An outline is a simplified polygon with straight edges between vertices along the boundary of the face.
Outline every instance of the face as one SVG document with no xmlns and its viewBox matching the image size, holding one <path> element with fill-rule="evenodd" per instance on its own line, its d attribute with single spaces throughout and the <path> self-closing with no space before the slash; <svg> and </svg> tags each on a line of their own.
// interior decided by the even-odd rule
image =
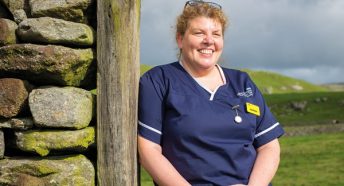
<svg viewBox="0 0 344 186">
<path fill-rule="evenodd" d="M 223 49 L 223 39 L 222 28 L 221 24 L 213 19 L 205 17 L 198 17 L 189 21 L 188 27 L 184 35 L 177 35 L 177 42 L 178 46 L 181 50 L 181 58 L 182 62 L 195 70 L 199 70 L 212 68 L 216 64 L 220 57 Z"/>
</svg>

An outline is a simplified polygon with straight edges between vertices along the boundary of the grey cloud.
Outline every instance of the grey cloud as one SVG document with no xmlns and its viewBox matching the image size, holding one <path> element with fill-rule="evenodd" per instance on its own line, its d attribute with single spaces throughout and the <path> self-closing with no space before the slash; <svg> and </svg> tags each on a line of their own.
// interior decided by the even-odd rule
<svg viewBox="0 0 344 186">
<path fill-rule="evenodd" d="M 221 4 L 224 10 L 230 19 L 230 26 L 227 30 L 225 38 L 225 49 L 222 57 L 224 61 L 223 65 L 232 68 L 240 68 L 263 69 L 271 70 L 315 83 L 322 82 L 343 82 L 344 78 L 340 79 L 340 70 L 344 70 L 344 25 L 344 1 L 338 0 L 281 0 L 277 1 L 273 0 L 247 0 L 243 1 L 237 0 L 232 0 L 220 1 L 216 1 Z M 142 0 L 141 35 L 141 62 L 146 64 L 153 65 L 164 64 L 177 60 L 176 55 L 177 51 L 174 36 L 174 27 L 176 16 L 182 11 L 185 1 L 180 0 L 172 1 L 148 0 Z M 324 71 L 331 72 L 327 77 L 320 80 L 316 80 L 323 75 Z"/>
</svg>

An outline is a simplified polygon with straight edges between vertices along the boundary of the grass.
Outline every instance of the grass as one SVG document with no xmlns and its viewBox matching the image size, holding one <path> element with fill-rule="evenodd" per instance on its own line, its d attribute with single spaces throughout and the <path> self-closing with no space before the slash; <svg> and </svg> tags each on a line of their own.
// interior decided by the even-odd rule
<svg viewBox="0 0 344 186">
<path fill-rule="evenodd" d="M 282 150 L 280 167 L 273 181 L 274 186 L 309 186 L 318 185 L 335 186 L 344 185 L 344 139 L 344 133 L 338 133 L 336 134 L 326 134 L 297 137 L 288 137 L 280 139 Z"/>
<path fill-rule="evenodd" d="M 337 133 L 335 134 L 327 134 L 293 137 L 282 137 L 280 140 L 282 152 L 281 155 L 281 162 L 277 173 L 273 181 L 273 186 L 311 186 L 316 185 L 337 186 L 344 185 L 344 139 L 344 133 Z M 141 169 L 141 186 L 151 186 L 153 185 L 147 172 Z"/>
<path fill-rule="evenodd" d="M 308 93 L 286 94 L 280 94 L 266 95 L 264 96 L 271 110 L 283 126 L 305 126 L 323 124 L 327 124 L 331 123 L 335 120 L 342 123 L 344 122 L 344 103 L 344 92 L 319 92 L 317 93 Z M 305 101 L 307 102 L 306 107 L 302 110 L 296 110 L 291 107 L 292 102 L 296 102 L 300 103 Z"/>
<path fill-rule="evenodd" d="M 141 186 L 154 186 L 154 185 L 151 178 L 148 173 L 144 170 L 145 169 L 141 167 Z"/>
</svg>

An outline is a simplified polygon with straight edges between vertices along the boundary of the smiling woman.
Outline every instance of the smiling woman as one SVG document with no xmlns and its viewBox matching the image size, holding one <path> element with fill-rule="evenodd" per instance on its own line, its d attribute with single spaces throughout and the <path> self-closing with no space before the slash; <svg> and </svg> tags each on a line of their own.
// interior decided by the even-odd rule
<svg viewBox="0 0 344 186">
<path fill-rule="evenodd" d="M 187 1 L 182 13 L 177 19 L 176 40 L 180 52 L 179 61 L 155 67 L 141 77 L 139 95 L 138 147 L 141 164 L 152 177 L 156 184 L 161 185 L 265 185 L 269 185 L 278 167 L 280 150 L 278 139 L 284 132 L 266 105 L 261 93 L 245 72 L 224 68 L 217 64 L 223 50 L 224 42 L 224 33 L 227 23 L 227 19 L 219 5 L 212 2 L 196 1 Z"/>
</svg>

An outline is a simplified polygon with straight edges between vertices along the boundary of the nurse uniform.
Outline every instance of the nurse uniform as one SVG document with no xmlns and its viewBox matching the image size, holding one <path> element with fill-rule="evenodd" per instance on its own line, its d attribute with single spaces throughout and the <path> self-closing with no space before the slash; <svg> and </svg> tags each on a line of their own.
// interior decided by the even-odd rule
<svg viewBox="0 0 344 186">
<path fill-rule="evenodd" d="M 144 138 L 161 145 L 163 154 L 183 177 L 192 185 L 216 185 L 247 184 L 256 158 L 256 149 L 265 144 L 283 135 L 284 131 L 267 106 L 262 95 L 247 73 L 236 70 L 224 68 L 217 66 L 225 84 L 219 87 L 213 92 L 203 87 L 190 75 L 184 69 L 179 62 L 154 67 L 140 78 L 139 99 L 139 109 L 138 134 Z"/>
</svg>

